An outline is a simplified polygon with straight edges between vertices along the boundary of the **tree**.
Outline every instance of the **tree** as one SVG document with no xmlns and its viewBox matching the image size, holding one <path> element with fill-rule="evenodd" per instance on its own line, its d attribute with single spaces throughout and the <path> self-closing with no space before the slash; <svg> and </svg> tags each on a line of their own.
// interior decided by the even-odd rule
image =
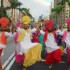
<svg viewBox="0 0 70 70">
<path fill-rule="evenodd" d="M 10 4 L 10 7 L 6 7 L 7 10 L 12 9 L 11 15 L 11 17 L 14 12 L 14 21 L 15 19 L 15 9 L 19 10 L 19 19 L 20 17 L 20 12 L 21 12 L 25 15 L 29 15 L 31 18 L 32 16 L 30 13 L 29 9 L 25 8 L 23 8 L 19 7 L 23 4 L 17 0 L 9 0 Z"/>
<path fill-rule="evenodd" d="M 0 12 L 0 18 L 3 17 L 8 17 L 7 14 L 6 10 L 3 4 L 4 2 L 5 1 L 1 0 Z"/>
<path fill-rule="evenodd" d="M 60 15 L 64 7 L 65 6 L 60 3 L 56 5 L 52 10 L 52 15 L 51 17 L 52 19 L 55 18 L 57 23 L 58 21 L 58 17 L 62 16 L 61 17 L 63 16 L 59 15 L 59 13 Z"/>
<path fill-rule="evenodd" d="M 11 10 L 9 9 L 13 10 L 11 12 L 11 17 L 14 13 L 14 22 L 15 20 L 15 9 L 16 9 L 22 5 L 22 3 L 17 0 L 8 0 L 10 4 L 10 6 L 5 8 L 7 9 L 5 10 Z"/>
<path fill-rule="evenodd" d="M 60 13 L 61 10 L 62 12 L 63 7 L 60 3 L 59 5 L 56 5 L 52 10 L 52 12 Z"/>
<path fill-rule="evenodd" d="M 65 5 L 66 0 L 62 0 L 61 3 L 63 5 Z"/>
<path fill-rule="evenodd" d="M 18 7 L 19 13 L 19 20 L 20 18 L 20 13 L 21 9 L 20 11 L 21 8 L 19 7 L 23 4 L 19 2 L 18 4 L 19 8 Z"/>
<path fill-rule="evenodd" d="M 24 8 L 19 8 L 21 9 L 17 8 L 19 11 L 23 13 L 23 15 L 26 15 L 30 17 L 31 19 L 32 17 L 32 15 L 30 13 L 30 9 Z"/>
<path fill-rule="evenodd" d="M 30 13 L 30 9 L 24 8 L 20 9 L 23 11 L 20 12 L 25 12 L 25 14 L 31 18 L 32 18 L 32 15 Z"/>
</svg>

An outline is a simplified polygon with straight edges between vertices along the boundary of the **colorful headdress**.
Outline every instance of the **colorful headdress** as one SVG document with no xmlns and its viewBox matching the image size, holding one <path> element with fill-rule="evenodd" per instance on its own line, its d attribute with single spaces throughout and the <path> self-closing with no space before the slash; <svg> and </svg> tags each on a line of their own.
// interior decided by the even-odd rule
<svg viewBox="0 0 70 70">
<path fill-rule="evenodd" d="M 9 20 L 9 19 L 5 17 L 2 17 L 0 20 L 1 27 L 6 28 L 7 24 L 8 26 Z"/>
<path fill-rule="evenodd" d="M 23 16 L 22 19 L 22 23 L 24 24 L 28 24 L 26 25 L 30 24 L 30 20 L 31 21 L 29 16 Z"/>
<path fill-rule="evenodd" d="M 45 23 L 47 29 L 53 29 L 53 21 L 51 20 L 47 20 Z"/>
<path fill-rule="evenodd" d="M 70 27 L 70 18 L 67 18 L 66 21 L 68 27 Z"/>
</svg>

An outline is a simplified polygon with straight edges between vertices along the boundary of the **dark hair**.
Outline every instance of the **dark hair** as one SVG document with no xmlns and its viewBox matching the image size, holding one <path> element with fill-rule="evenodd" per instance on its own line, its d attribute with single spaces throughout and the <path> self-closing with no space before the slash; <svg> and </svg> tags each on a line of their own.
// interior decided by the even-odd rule
<svg viewBox="0 0 70 70">
<path fill-rule="evenodd" d="M 53 30 L 52 29 L 48 29 L 48 32 L 52 32 Z"/>
</svg>

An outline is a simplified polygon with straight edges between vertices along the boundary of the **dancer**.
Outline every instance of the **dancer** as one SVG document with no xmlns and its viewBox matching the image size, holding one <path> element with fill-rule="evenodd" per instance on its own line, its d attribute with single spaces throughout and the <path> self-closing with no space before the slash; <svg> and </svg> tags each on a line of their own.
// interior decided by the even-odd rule
<svg viewBox="0 0 70 70">
<path fill-rule="evenodd" d="M 0 20 L 0 29 L 1 27 L 0 32 L 0 58 L 3 52 L 4 48 L 6 48 L 7 37 L 13 37 L 12 32 L 8 33 L 10 32 L 6 32 L 6 28 L 9 22 L 9 19 L 5 17 L 2 17 Z M 0 60 L 0 70 L 4 70 L 2 68 L 1 57 Z M 10 31 L 11 31 L 11 30 L 10 29 Z"/>
<path fill-rule="evenodd" d="M 21 65 L 24 60 L 24 54 L 21 53 L 21 48 L 20 44 L 17 40 L 18 36 L 18 31 L 17 33 L 16 28 L 14 28 L 12 29 L 15 42 L 16 47 L 15 48 L 15 55 L 16 63 L 20 65 Z M 19 20 L 16 24 L 16 26 L 21 28 L 21 24 Z"/>
<path fill-rule="evenodd" d="M 32 38 L 32 42 L 35 43 L 39 43 L 39 38 L 38 37 L 40 34 L 39 27 L 39 23 L 35 23 L 35 27 L 34 28 L 38 27 L 36 31 L 34 33 L 33 31 Z"/>
<path fill-rule="evenodd" d="M 24 16 L 23 18 L 22 16 L 22 21 L 23 25 L 22 26 L 24 27 L 21 28 L 17 27 L 13 21 L 12 19 L 12 22 L 15 26 L 16 27 L 19 34 L 17 41 L 20 42 L 21 48 L 21 53 L 25 55 L 25 58 L 23 64 L 24 67 L 23 70 L 26 70 L 28 66 L 29 66 L 33 65 L 36 61 L 40 61 L 41 59 L 41 51 L 42 49 L 41 44 L 37 43 L 32 43 L 31 40 L 31 36 L 32 32 L 35 32 L 36 31 L 35 27 L 34 29 L 29 29 L 30 18 L 28 16 Z"/>
<path fill-rule="evenodd" d="M 63 27 L 61 26 L 59 26 L 56 32 L 57 34 L 57 43 L 60 48 L 62 52 L 62 57 L 64 53 L 65 44 L 66 43 L 62 42 L 63 32 L 64 34 Z"/>
<path fill-rule="evenodd" d="M 47 53 L 45 64 L 49 64 L 49 68 L 52 68 L 52 64 L 59 63 L 61 60 L 61 51 L 59 46 L 57 45 L 56 40 L 56 32 L 53 31 L 53 21 L 51 20 L 47 20 L 46 23 L 46 30 L 47 28 L 46 32 L 43 32 L 41 29 L 40 33 L 44 35 L 44 40 L 43 40 L 46 45 L 46 49 Z"/>
<path fill-rule="evenodd" d="M 40 32 L 38 38 L 39 38 L 39 42 L 42 46 L 42 52 L 45 52 L 45 45 L 43 41 L 43 37 L 44 37 Z M 39 33 L 41 29 L 42 30 L 44 31 L 43 28 L 44 27 L 40 25 L 39 28 Z"/>
</svg>

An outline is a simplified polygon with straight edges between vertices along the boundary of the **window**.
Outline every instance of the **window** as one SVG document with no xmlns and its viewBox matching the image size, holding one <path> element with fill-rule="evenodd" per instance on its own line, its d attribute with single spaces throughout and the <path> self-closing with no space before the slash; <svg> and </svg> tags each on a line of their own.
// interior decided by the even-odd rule
<svg viewBox="0 0 70 70">
<path fill-rule="evenodd" d="M 66 10 L 67 13 L 69 10 Z"/>
</svg>

